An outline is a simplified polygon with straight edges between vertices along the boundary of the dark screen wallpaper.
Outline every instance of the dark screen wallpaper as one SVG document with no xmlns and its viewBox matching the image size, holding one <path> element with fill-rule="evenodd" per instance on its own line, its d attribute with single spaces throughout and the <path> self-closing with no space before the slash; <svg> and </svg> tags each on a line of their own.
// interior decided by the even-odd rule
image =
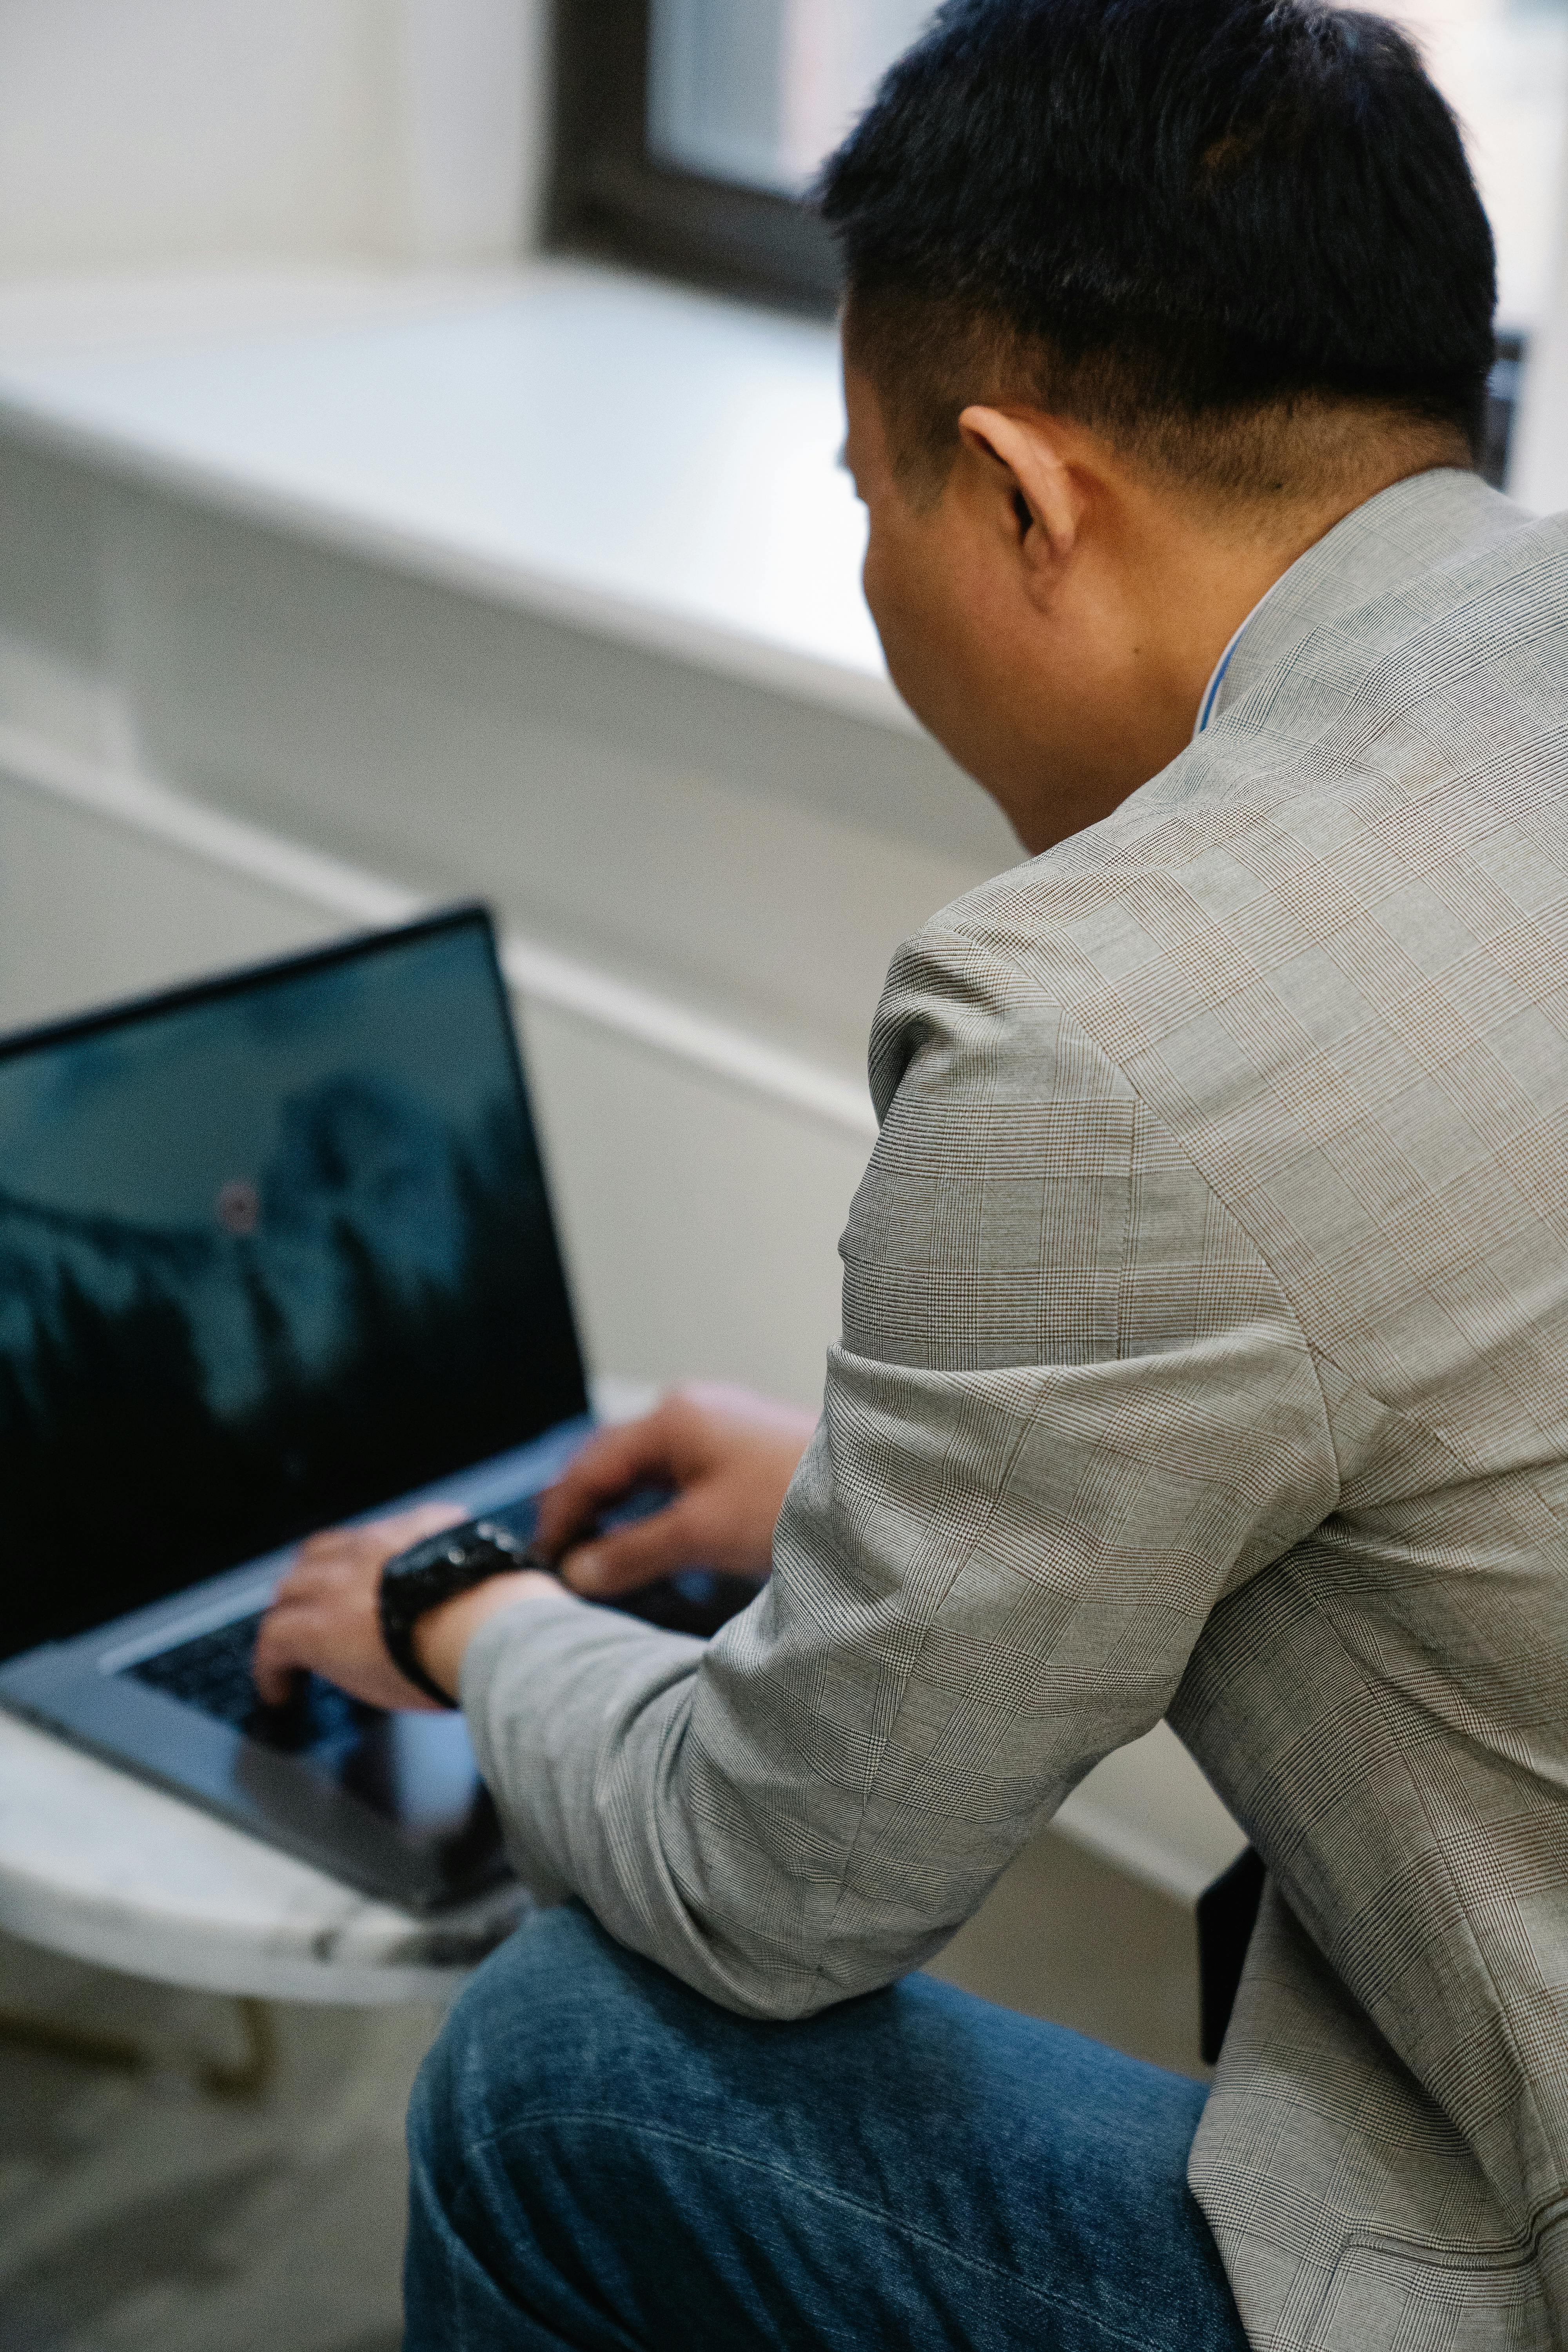
<svg viewBox="0 0 1568 2352">
<path fill-rule="evenodd" d="M 544 1191 L 482 926 L 468 920 L 336 963 L 0 1058 L 0 1655 L 80 1629 L 523 1441 L 584 1407 L 581 1369 Z"/>
</svg>

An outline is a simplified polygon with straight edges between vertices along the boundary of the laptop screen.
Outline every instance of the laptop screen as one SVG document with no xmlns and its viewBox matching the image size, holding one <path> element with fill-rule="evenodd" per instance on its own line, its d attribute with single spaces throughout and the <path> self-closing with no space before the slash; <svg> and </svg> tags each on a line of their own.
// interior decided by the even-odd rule
<svg viewBox="0 0 1568 2352">
<path fill-rule="evenodd" d="M 465 911 L 0 1045 L 0 1657 L 79 1632 L 528 1440 L 585 1408 L 583 1370 L 492 934 L 482 909 Z"/>
</svg>

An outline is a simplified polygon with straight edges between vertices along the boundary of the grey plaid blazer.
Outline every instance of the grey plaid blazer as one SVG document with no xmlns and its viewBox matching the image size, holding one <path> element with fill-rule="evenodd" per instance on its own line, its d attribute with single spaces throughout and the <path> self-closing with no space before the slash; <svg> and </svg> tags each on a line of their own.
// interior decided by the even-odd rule
<svg viewBox="0 0 1568 2352">
<path fill-rule="evenodd" d="M 1345 520 L 1287 573 L 1243 635 L 1206 733 L 1104 824 L 968 895 L 900 952 L 871 1047 L 881 1135 L 846 1233 L 843 1342 L 830 1353 L 823 1422 L 785 1506 L 766 1592 L 707 1650 L 561 1599 L 495 1620 L 469 1654 L 464 1701 L 526 1877 L 580 1893 L 616 1935 L 733 2009 L 792 2018 L 889 1979 L 939 1949 L 1030 1832 L 1100 1758 L 1167 1715 L 1266 1858 L 1271 1883 L 1190 2169 L 1254 2345 L 1289 2352 L 1460 2352 L 1568 2345 L 1568 519 L 1536 523 L 1469 476 L 1442 471 L 1401 483 Z"/>
</svg>

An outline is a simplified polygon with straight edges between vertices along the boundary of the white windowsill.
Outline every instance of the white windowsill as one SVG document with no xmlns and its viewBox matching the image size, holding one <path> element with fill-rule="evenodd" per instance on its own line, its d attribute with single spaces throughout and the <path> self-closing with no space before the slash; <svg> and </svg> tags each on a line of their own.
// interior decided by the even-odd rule
<svg viewBox="0 0 1568 2352">
<path fill-rule="evenodd" d="M 844 428 L 833 331 L 587 265 L 554 263 L 468 278 L 334 274 L 0 287 L 0 427 L 300 536 L 883 724 L 910 726 L 887 678 L 858 582 L 864 521 L 837 457 Z"/>
</svg>

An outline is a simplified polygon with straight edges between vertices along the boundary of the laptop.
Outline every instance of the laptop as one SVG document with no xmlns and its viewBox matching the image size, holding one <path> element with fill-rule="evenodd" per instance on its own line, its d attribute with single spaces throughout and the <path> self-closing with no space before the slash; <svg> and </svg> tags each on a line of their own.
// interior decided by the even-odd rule
<svg viewBox="0 0 1568 2352">
<path fill-rule="evenodd" d="M 473 1895 L 505 1874 L 501 1836 L 458 1715 L 385 1714 L 309 1676 L 286 1709 L 261 1709 L 249 1675 L 256 1629 L 300 1537 L 434 1499 L 502 1520 L 526 1542 L 535 1501 L 592 1429 L 584 1368 L 490 919 L 468 907 L 0 1041 L 0 1704 L 382 1897 L 422 1912 Z M 695 1570 L 638 1598 L 637 1612 L 659 1622 L 706 1633 L 750 1593 Z"/>
</svg>

